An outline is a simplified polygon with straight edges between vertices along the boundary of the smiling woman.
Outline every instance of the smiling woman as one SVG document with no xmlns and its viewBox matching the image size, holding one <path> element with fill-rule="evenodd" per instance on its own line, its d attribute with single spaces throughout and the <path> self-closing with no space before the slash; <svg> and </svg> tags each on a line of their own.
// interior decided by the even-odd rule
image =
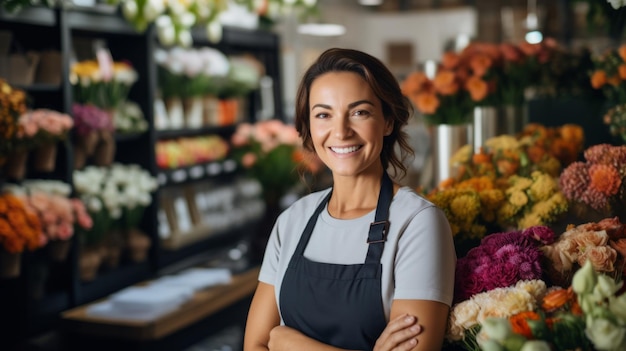
<svg viewBox="0 0 626 351">
<path fill-rule="evenodd" d="M 410 106 L 393 75 L 378 59 L 363 52 L 347 49 L 329 49 L 323 53 L 304 75 L 297 94 L 296 125 L 305 149 L 315 152 L 332 172 L 333 186 L 301 198 L 283 212 L 275 223 L 266 249 L 257 287 L 248 316 L 244 345 L 244 351 L 309 349 L 314 350 L 432 350 L 441 348 L 454 286 L 453 278 L 456 259 L 450 227 L 442 211 L 410 189 L 392 182 L 387 170 L 400 177 L 407 172 L 401 158 L 412 152 L 402 131 L 411 114 Z"/>
</svg>

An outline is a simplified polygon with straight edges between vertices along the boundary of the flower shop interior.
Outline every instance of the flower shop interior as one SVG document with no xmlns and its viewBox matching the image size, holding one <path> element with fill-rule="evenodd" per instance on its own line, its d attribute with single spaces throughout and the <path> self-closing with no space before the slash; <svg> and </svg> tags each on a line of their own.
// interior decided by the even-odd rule
<svg viewBox="0 0 626 351">
<path fill-rule="evenodd" d="M 256 285 L 265 244 L 277 215 L 300 197 L 333 184 L 329 171 L 303 147 L 293 124 L 297 85 L 301 74 L 318 55 L 329 47 L 350 47 L 375 55 L 389 67 L 415 111 L 404 131 L 416 154 L 405 160 L 407 175 L 394 180 L 411 188 L 443 210 L 452 230 L 457 256 L 455 291 L 443 348 L 449 350 L 626 350 L 626 296 L 623 281 L 626 253 L 626 125 L 626 2 L 619 0 L 226 0 L 166 1 L 112 0 L 8 0 L 0 2 L 0 298 L 1 350 L 242 350 L 246 314 Z"/>
</svg>

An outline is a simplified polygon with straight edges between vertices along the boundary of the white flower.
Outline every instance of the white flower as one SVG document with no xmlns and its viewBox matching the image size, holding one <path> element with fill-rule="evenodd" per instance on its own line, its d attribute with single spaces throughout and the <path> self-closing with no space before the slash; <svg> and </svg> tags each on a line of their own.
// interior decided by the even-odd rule
<svg viewBox="0 0 626 351">
<path fill-rule="evenodd" d="M 606 319 L 601 318 L 597 319 L 593 319 L 591 323 L 587 322 L 587 326 L 585 333 L 592 342 L 596 349 L 601 350 L 613 351 L 624 350 L 624 345 L 626 345 L 626 328 L 614 324 Z"/>
<path fill-rule="evenodd" d="M 138 13 L 138 9 L 137 4 L 135 1 L 124 1 L 121 6 L 124 17 L 128 20 L 132 22 L 136 17 Z"/>
<path fill-rule="evenodd" d="M 530 340 L 525 342 L 520 351 L 551 351 L 550 345 L 546 342 L 541 340 Z"/>
<path fill-rule="evenodd" d="M 223 29 L 222 24 L 218 21 L 213 21 L 209 23 L 208 23 L 206 27 L 206 31 L 208 39 L 213 43 L 218 43 L 221 41 L 223 34 Z"/>
<path fill-rule="evenodd" d="M 626 5 L 626 1 L 622 0 L 607 0 L 615 10 L 616 10 Z"/>
<path fill-rule="evenodd" d="M 608 301 L 610 301 L 609 308 L 613 314 L 621 321 L 622 325 L 626 325 L 626 292 L 617 297 L 613 298 Z"/>
<path fill-rule="evenodd" d="M 591 293 L 596 283 L 597 278 L 591 262 L 592 261 L 587 260 L 581 268 L 576 271 L 572 280 L 572 287 L 574 291 L 579 295 L 584 294 Z"/>
<path fill-rule="evenodd" d="M 495 341 L 501 344 L 513 333 L 512 328 L 510 324 L 506 318 L 487 318 L 482 322 L 480 331 L 477 336 L 476 339 L 481 346 L 484 342 L 489 341 Z"/>
</svg>

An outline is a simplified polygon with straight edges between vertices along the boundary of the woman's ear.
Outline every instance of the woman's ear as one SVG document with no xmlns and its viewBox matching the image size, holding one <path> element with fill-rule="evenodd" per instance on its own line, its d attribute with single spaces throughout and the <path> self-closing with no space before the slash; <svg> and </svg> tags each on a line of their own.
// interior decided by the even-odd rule
<svg viewBox="0 0 626 351">
<path fill-rule="evenodd" d="M 394 123 L 393 119 L 389 118 L 391 119 L 386 119 L 385 123 L 385 125 L 386 123 L 384 136 L 388 136 L 392 133 L 394 125 Z"/>
</svg>

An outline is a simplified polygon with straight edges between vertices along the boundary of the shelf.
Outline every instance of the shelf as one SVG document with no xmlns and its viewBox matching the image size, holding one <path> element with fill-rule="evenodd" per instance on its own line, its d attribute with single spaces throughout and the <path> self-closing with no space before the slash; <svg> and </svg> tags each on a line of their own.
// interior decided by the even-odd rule
<svg viewBox="0 0 626 351">
<path fill-rule="evenodd" d="M 146 132 L 136 133 L 126 133 L 116 132 L 115 134 L 115 138 L 116 142 L 123 142 L 134 141 L 140 139 L 145 133 Z"/>
<path fill-rule="evenodd" d="M 15 88 L 23 90 L 27 92 L 34 93 L 59 93 L 61 90 L 61 86 L 57 84 L 34 83 L 29 85 L 13 85 Z"/>
<path fill-rule="evenodd" d="M 245 47 L 246 49 L 267 50 L 279 50 L 279 40 L 276 34 L 268 31 L 258 30 L 253 30 L 241 28 L 226 26 L 223 29 L 222 40 L 216 44 L 209 41 L 204 27 L 200 26 L 197 26 L 192 29 L 192 37 L 195 45 L 201 45 L 217 46 L 226 45 L 232 47 Z"/>
<path fill-rule="evenodd" d="M 56 19 L 55 10 L 45 7 L 27 7 L 15 13 L 9 13 L 5 10 L 0 10 L 0 22 L 7 23 L 13 23 L 29 25 L 33 25 L 51 27 L 55 26 L 57 22 Z"/>
<path fill-rule="evenodd" d="M 238 168 L 236 161 L 231 159 L 227 159 L 225 160 L 216 161 L 185 167 L 183 167 L 171 170 L 159 170 L 157 177 L 159 186 L 167 186 L 177 184 L 184 184 L 193 181 L 205 179 L 219 178 L 225 175 L 235 174 Z"/>
<path fill-rule="evenodd" d="M 89 32 L 95 32 L 99 34 L 119 34 L 127 36 L 130 35 L 140 37 L 144 34 L 137 31 L 121 16 L 116 13 L 112 13 L 104 11 L 87 10 L 84 8 L 78 8 L 66 12 L 67 25 L 72 30 L 77 30 Z"/>
<path fill-rule="evenodd" d="M 87 310 L 90 305 L 81 306 L 62 313 L 61 326 L 64 331 L 116 339 L 139 340 L 155 340 L 163 338 L 195 323 L 223 309 L 252 294 L 257 285 L 260 268 L 256 267 L 243 273 L 234 275 L 230 283 L 209 288 L 195 293 L 191 300 L 176 310 L 156 320 L 144 322 L 129 321 L 87 316 Z"/>
<path fill-rule="evenodd" d="M 76 297 L 76 304 L 81 304 L 99 299 L 111 293 L 120 289 L 134 284 L 139 281 L 145 280 L 152 275 L 152 271 L 149 262 L 122 264 L 117 268 L 98 273 L 98 275 L 93 281 L 87 282 L 82 282 L 78 293 Z"/>
<path fill-rule="evenodd" d="M 190 137 L 208 135 L 212 134 L 216 134 L 221 136 L 230 135 L 235 131 L 236 125 L 230 125 L 226 126 L 215 126 L 196 128 L 188 128 L 172 130 L 157 130 L 156 133 L 157 139 L 163 140 L 168 139 L 172 139 L 184 137 Z"/>
</svg>

